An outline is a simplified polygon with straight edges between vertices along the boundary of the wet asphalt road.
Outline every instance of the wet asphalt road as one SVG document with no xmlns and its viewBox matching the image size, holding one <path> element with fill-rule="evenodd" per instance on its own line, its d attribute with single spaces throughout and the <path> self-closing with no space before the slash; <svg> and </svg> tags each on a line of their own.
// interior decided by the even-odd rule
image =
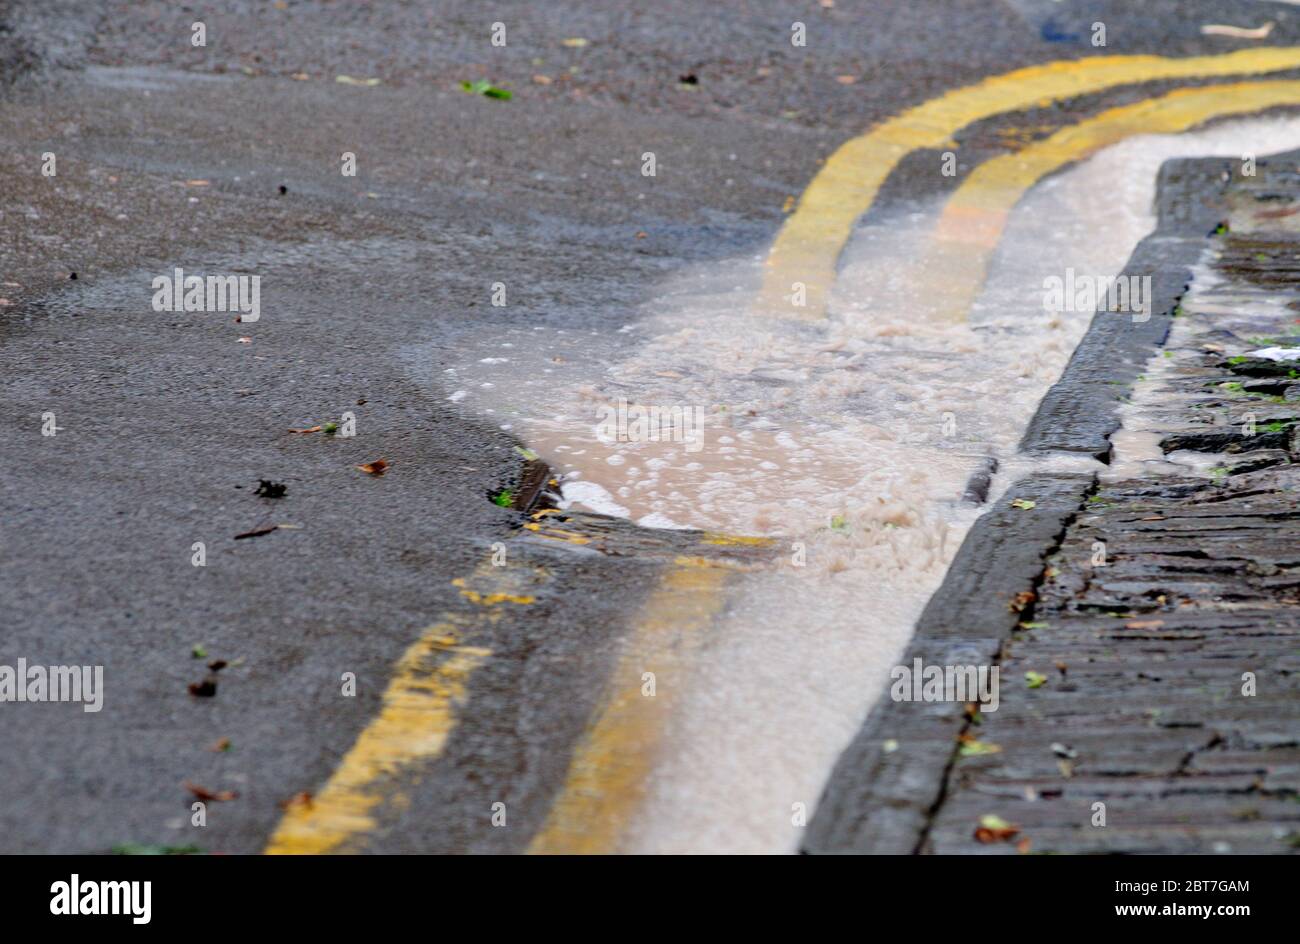
<svg viewBox="0 0 1300 944">
<path fill-rule="evenodd" d="M 1221 3 L 1100 4 L 951 2 L 690 4 L 681 2 L 514 5 L 492 16 L 470 4 L 232 3 L 207 16 L 208 48 L 189 46 L 194 10 L 160 3 L 0 2 L 0 282 L 0 426 L 4 431 L 0 663 L 103 664 L 105 710 L 87 715 L 76 705 L 0 705 L 0 852 L 98 852 L 122 843 L 196 844 L 206 851 L 255 852 L 264 846 L 288 798 L 322 784 L 376 711 L 392 663 L 439 614 L 466 606 L 451 580 L 470 573 L 520 519 L 488 501 L 522 466 L 509 433 L 454 408 L 439 374 L 518 325 L 617 330 L 671 273 L 689 264 L 762 251 L 824 156 L 875 121 L 944 90 L 1029 63 L 1091 54 L 1087 24 L 1107 19 L 1111 52 L 1224 52 L 1242 44 L 1198 35 L 1201 22 L 1232 20 Z M 652 540 L 629 536 L 627 556 L 578 555 L 528 546 L 526 562 L 548 576 L 529 618 L 501 625 L 489 669 L 476 675 L 450 747 L 359 851 L 520 851 L 543 819 L 631 616 L 664 563 Z M 263 274 L 262 321 L 244 327 L 221 315 L 153 312 L 150 279 L 175 267 Z M 188 782 L 240 794 L 214 807 L 199 838 L 190 827 Z M 1238 4 L 1244 24 L 1267 6 L 1278 46 L 1298 41 L 1300 16 L 1279 5 Z M 358 437 L 332 440 L 286 431 L 336 419 L 347 409 L 357 414 Z M 193 647 L 228 661 L 214 698 L 191 698 L 186 688 L 207 674 Z M 509 103 L 461 93 L 457 83 L 482 77 L 516 91 Z M 888 196 L 903 202 L 944 182 L 902 173 Z M 509 801 L 512 829 L 484 828 L 490 803 Z M 637 169 L 641 152 L 655 150 L 661 170 L 650 187 Z M 809 46 L 796 52 L 787 41 L 792 19 L 808 21 Z M 261 478 L 288 484 L 281 500 L 252 494 Z M 269 523 L 300 525 L 236 543 L 235 535 Z M 381 479 L 354 468 L 381 456 L 393 465 Z M 508 22 L 508 46 L 489 45 L 491 20 Z M 491 283 L 510 285 L 510 305 L 490 306 Z M 339 175 L 340 152 L 357 153 L 357 177 Z M 339 697 L 342 672 L 357 674 L 357 697 Z M 58 155 L 57 179 L 38 173 L 45 151 Z M 383 80 L 372 88 L 337 83 L 338 74 Z M 40 436 L 43 412 L 55 412 L 59 434 Z M 191 566 L 193 542 L 206 543 L 207 566 Z"/>
</svg>

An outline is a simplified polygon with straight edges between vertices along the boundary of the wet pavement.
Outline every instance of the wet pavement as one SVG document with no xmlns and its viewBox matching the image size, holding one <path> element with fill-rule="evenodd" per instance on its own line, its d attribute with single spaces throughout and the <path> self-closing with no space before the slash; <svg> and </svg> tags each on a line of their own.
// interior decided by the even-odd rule
<svg viewBox="0 0 1300 944">
<path fill-rule="evenodd" d="M 1008 492 L 1036 506 L 993 510 L 1002 528 L 980 529 L 951 572 L 909 654 L 944 665 L 995 649 L 1002 687 L 995 710 L 884 700 L 839 768 L 812 834 L 812 851 L 963 853 L 1279 854 L 1300 842 L 1296 734 L 1300 697 L 1295 678 L 1300 549 L 1300 478 L 1297 474 L 1300 377 L 1283 352 L 1300 349 L 1291 275 L 1299 243 L 1293 218 L 1300 204 L 1295 152 L 1260 163 L 1256 177 L 1241 177 L 1237 163 L 1206 161 L 1165 175 L 1158 253 L 1176 264 L 1178 235 L 1198 248 L 1193 284 L 1165 297 L 1155 337 L 1113 320 L 1102 334 L 1148 348 L 1131 392 L 1108 394 L 1120 422 L 1106 423 L 1111 467 L 1101 476 L 1019 481 Z M 1118 366 L 1117 345 L 1100 342 L 1082 348 L 1057 389 L 1086 401 L 1086 372 L 1097 363 Z M 1150 255 L 1138 251 L 1126 272 L 1150 272 Z M 1074 425 L 1093 430 L 1101 403 Z"/>
<path fill-rule="evenodd" d="M 1300 14 L 1272 7 L 1269 43 L 1202 35 L 1203 23 L 1261 19 L 1258 4 L 1150 4 L 1110 21 L 1108 47 L 1092 46 L 1089 5 L 1065 3 L 777 4 L 552 4 L 508 16 L 506 46 L 490 45 L 492 17 L 454 4 L 233 3 L 207 20 L 208 46 L 190 45 L 192 12 L 166 3 L 0 3 L 0 300 L 0 414 L 5 432 L 1 662 L 104 665 L 105 710 L 87 715 L 76 705 L 1 706 L 0 753 L 17 759 L 0 797 L 4 851 L 102 852 L 128 842 L 213 851 L 793 851 L 838 754 L 849 743 L 981 506 L 961 499 L 969 474 L 1006 459 L 987 491 L 997 501 L 1014 474 L 1022 429 L 1083 333 L 1087 318 L 1042 319 L 1038 283 L 1085 242 L 1089 266 L 1120 265 L 1147 223 L 1143 205 L 1100 241 L 1084 208 L 1114 169 L 1063 173 L 1025 198 L 1033 212 L 1013 215 L 972 325 L 947 326 L 929 288 L 956 279 L 923 265 L 941 208 L 975 168 L 1105 112 L 1184 88 L 1296 76 Z M 942 149 L 926 142 L 901 156 L 844 248 L 829 325 L 753 310 L 768 250 L 836 149 L 888 118 L 991 75 L 1058 60 L 999 110 L 946 113 L 962 174 L 937 174 Z M 581 410 L 618 395 L 696 404 L 709 413 L 708 450 L 698 460 L 638 447 L 607 463 Z M 151 309 L 152 278 L 175 271 L 262 276 L 261 319 Z M 1268 112 L 1281 124 L 1231 129 L 1207 147 L 1288 140 L 1286 91 L 1237 113 Z M 1173 77 L 1159 61 L 1088 72 L 1075 61 L 1134 54 L 1207 57 Z M 546 461 L 554 508 L 515 506 Z M 191 785 L 229 794 L 196 829 Z M 344 421 L 355 416 L 356 437 L 291 432 Z M 461 91 L 478 79 L 512 90 L 509 101 Z M 794 19 L 807 26 L 808 46 L 790 45 Z M 261 479 L 286 485 L 282 498 L 257 493 Z M 356 177 L 339 173 L 344 152 L 357 155 Z M 957 437 L 938 434 L 947 412 L 958 418 Z M 57 177 L 41 176 L 45 153 L 57 155 Z M 190 694 L 211 675 L 216 695 Z"/>
</svg>

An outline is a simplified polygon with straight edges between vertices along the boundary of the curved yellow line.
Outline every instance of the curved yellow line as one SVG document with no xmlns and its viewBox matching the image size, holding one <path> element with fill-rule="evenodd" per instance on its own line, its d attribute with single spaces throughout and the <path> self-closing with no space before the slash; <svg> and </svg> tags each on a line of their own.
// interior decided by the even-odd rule
<svg viewBox="0 0 1300 944">
<path fill-rule="evenodd" d="M 378 824 L 381 813 L 407 802 L 404 791 L 417 782 L 423 770 L 440 756 L 458 722 L 458 714 L 467 700 L 471 676 L 493 656 L 488 647 L 466 644 L 466 639 L 487 639 L 502 616 L 502 602 L 526 607 L 533 598 L 518 591 L 551 577 L 518 568 L 498 568 L 485 561 L 468 580 L 452 581 L 477 607 L 469 613 L 448 612 L 440 622 L 425 629 L 399 660 L 384 692 L 380 712 L 367 725 L 322 788 L 310 799 L 288 807 L 265 849 L 265 854 L 317 854 L 359 851 Z"/>
<path fill-rule="evenodd" d="M 989 160 L 974 170 L 948 201 L 938 223 L 920 276 L 933 294 L 935 307 L 947 321 L 966 318 L 984 283 L 991 260 L 1013 208 L 1033 185 L 1051 172 L 1134 135 L 1182 132 L 1214 118 L 1257 111 L 1284 105 L 1300 105 L 1300 81 L 1268 81 L 1183 89 L 1130 105 L 1114 108 L 1062 130 L 1020 151 Z"/>
<path fill-rule="evenodd" d="M 530 854 L 602 854 L 620 851 L 625 828 L 642 802 L 676 693 L 683 687 L 690 660 L 725 601 L 726 571 L 701 565 L 699 561 L 679 558 L 646 604 L 627 642 L 628 647 L 612 675 L 594 722 L 573 754 L 565 783 L 528 850 Z M 643 694 L 643 679 L 646 672 L 655 674 L 655 695 Z"/>
<path fill-rule="evenodd" d="M 1300 47 L 1268 47 L 1210 56 L 1171 58 L 1150 55 L 1101 57 L 1032 66 L 987 79 L 975 85 L 951 91 L 889 119 L 867 133 L 845 143 L 831 155 L 803 193 L 795 213 L 784 223 L 769 253 L 760 303 L 769 311 L 813 318 L 823 317 L 834 280 L 837 260 L 857 218 L 868 210 L 889 173 L 910 151 L 951 145 L 950 136 L 971 123 L 1003 113 L 1123 85 L 1163 80 L 1208 78 L 1266 73 L 1300 68 Z M 791 301 L 793 283 L 805 285 L 806 304 L 796 308 Z"/>
</svg>

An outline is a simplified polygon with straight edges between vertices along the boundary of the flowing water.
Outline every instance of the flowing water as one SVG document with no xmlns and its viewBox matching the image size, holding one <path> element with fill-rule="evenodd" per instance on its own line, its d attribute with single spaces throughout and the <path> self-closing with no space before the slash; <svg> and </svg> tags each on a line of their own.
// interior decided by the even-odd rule
<svg viewBox="0 0 1300 944">
<path fill-rule="evenodd" d="M 685 527 L 773 537 L 787 546 L 776 564 L 732 581 L 725 609 L 698 653 L 639 812 L 628 828 L 625 847 L 639 851 L 791 851 L 799 844 L 791 804 L 814 807 L 832 763 L 860 725 L 979 509 L 959 502 L 966 479 L 988 455 L 1003 464 L 990 498 L 1000 502 L 1008 483 L 1031 468 L 1015 447 L 1041 396 L 1059 375 L 1088 324 L 1090 312 L 1045 312 L 1043 279 L 1073 270 L 1096 276 L 1117 275 L 1137 242 L 1152 230 L 1156 170 L 1173 156 L 1264 154 L 1300 147 L 1300 121 L 1272 119 L 1226 123 L 1195 134 L 1133 138 L 1035 186 L 1013 213 L 973 312 L 944 311 L 943 273 L 921 268 L 941 204 L 921 204 L 859 228 L 846 252 L 829 319 L 819 324 L 754 314 L 762 256 L 691 270 L 674 278 L 615 330 L 589 332 L 536 327 L 501 336 L 498 347 L 422 380 L 454 402 L 509 429 L 561 473 L 567 504 L 632 519 L 647 527 Z M 600 426 L 603 405 L 626 403 L 698 409 L 704 417 L 702 441 L 619 441 Z M 1057 469 L 1096 467 L 1090 462 L 1062 457 L 1045 463 Z"/>
</svg>

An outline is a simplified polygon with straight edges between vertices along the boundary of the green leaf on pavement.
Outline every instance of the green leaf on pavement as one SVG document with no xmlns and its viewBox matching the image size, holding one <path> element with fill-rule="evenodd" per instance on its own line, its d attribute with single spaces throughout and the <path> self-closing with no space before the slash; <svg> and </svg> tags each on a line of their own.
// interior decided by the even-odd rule
<svg viewBox="0 0 1300 944">
<path fill-rule="evenodd" d="M 976 740 L 970 740 L 963 743 L 959 749 L 960 756 L 979 756 L 999 753 L 1002 749 L 999 745 L 987 742 Z"/>
<path fill-rule="evenodd" d="M 501 100 L 510 100 L 513 92 L 495 86 L 486 80 L 481 79 L 473 82 L 467 81 L 462 81 L 460 86 L 463 91 L 473 94 L 480 94 L 490 98 Z"/>
</svg>

